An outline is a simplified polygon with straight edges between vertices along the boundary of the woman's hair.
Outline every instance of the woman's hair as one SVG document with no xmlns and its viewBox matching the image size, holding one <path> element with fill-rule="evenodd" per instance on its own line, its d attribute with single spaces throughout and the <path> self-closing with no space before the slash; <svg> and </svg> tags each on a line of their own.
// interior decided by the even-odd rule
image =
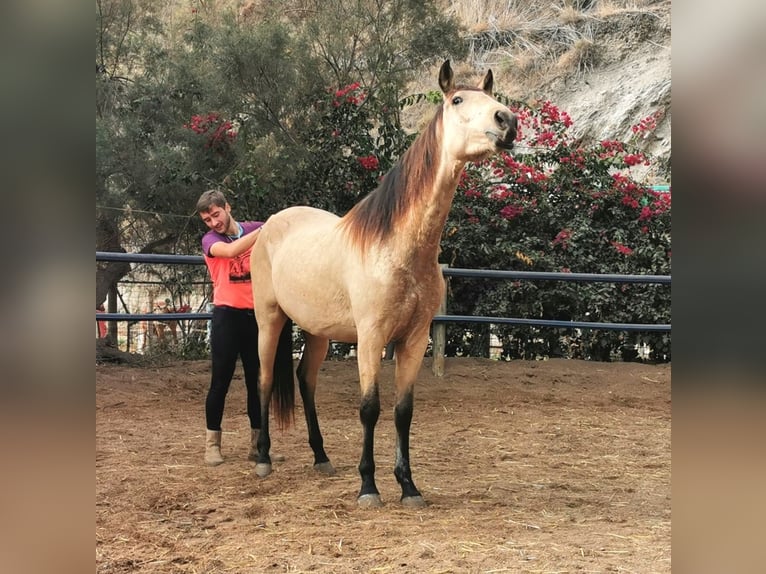
<svg viewBox="0 0 766 574">
<path fill-rule="evenodd" d="M 222 207 L 226 207 L 227 201 L 223 193 L 217 189 L 212 189 L 202 193 L 196 205 L 196 209 L 197 213 L 208 212 L 213 206 Z"/>
</svg>

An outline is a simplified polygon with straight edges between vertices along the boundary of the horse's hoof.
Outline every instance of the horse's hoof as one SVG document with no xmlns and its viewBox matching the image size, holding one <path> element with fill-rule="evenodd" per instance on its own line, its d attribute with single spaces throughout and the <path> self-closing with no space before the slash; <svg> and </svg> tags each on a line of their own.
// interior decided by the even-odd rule
<svg viewBox="0 0 766 574">
<path fill-rule="evenodd" d="M 371 508 L 382 507 L 383 505 L 379 494 L 366 494 L 358 497 L 357 503 L 360 508 Z"/>
<path fill-rule="evenodd" d="M 321 463 L 314 464 L 314 470 L 323 474 L 330 476 L 335 475 L 336 471 L 332 464 L 329 461 Z"/>
<path fill-rule="evenodd" d="M 417 508 L 426 507 L 426 502 L 422 496 L 411 496 L 409 497 L 405 497 L 401 499 L 401 504 L 406 507 Z"/>
<path fill-rule="evenodd" d="M 255 472 L 259 477 L 264 478 L 269 475 L 272 471 L 272 467 L 270 463 L 257 463 L 255 467 Z"/>
</svg>

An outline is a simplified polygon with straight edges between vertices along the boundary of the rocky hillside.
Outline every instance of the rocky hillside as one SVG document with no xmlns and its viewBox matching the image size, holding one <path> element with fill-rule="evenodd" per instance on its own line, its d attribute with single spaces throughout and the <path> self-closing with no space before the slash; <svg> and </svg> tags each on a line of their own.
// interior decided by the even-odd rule
<svg viewBox="0 0 766 574">
<path fill-rule="evenodd" d="M 631 134 L 630 127 L 641 119 L 658 112 L 662 115 L 654 135 L 645 142 L 645 150 L 669 163 L 671 154 L 671 60 L 670 1 L 658 6 L 658 10 L 618 13 L 593 24 L 594 42 L 600 52 L 590 71 L 569 76 L 559 76 L 545 87 L 543 96 L 549 98 L 571 114 L 579 134 L 589 138 L 609 138 L 628 139 Z"/>
<path fill-rule="evenodd" d="M 478 15 L 475 3 L 470 10 L 465 7 L 471 0 L 450 3 L 450 7 L 469 30 L 472 47 L 469 60 L 463 62 L 464 72 L 481 72 L 489 66 L 495 71 L 498 89 L 512 97 L 529 101 L 549 99 L 573 117 L 575 134 L 588 140 L 613 139 L 628 140 L 632 134 L 630 127 L 647 116 L 658 113 L 657 130 L 640 145 L 668 167 L 668 173 L 653 172 L 640 175 L 650 183 L 666 183 L 670 181 L 671 135 L 671 2 L 667 0 L 564 0 L 555 7 L 548 3 L 494 2 L 495 10 L 503 4 L 506 14 L 487 12 Z M 492 10 L 492 1 L 484 3 Z M 530 7 L 540 3 L 537 11 Z"/>
</svg>

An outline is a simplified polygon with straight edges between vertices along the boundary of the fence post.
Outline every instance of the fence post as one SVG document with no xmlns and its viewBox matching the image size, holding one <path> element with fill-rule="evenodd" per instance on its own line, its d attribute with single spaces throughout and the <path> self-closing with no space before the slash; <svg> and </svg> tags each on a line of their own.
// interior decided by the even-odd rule
<svg viewBox="0 0 766 574">
<path fill-rule="evenodd" d="M 117 311 L 118 291 L 116 283 L 109 287 L 107 297 L 107 312 L 112 313 L 116 313 Z M 118 327 L 116 321 L 109 321 L 107 324 L 107 335 L 111 342 L 116 346 L 118 346 Z"/>
<path fill-rule="evenodd" d="M 432 371 L 435 376 L 440 378 L 444 376 L 446 336 L 446 323 L 442 322 L 437 322 L 432 324 L 433 342 L 433 353 Z M 445 285 L 444 295 L 437 311 L 437 314 L 442 315 L 446 314 L 446 308 L 447 290 Z M 444 270 L 449 267 L 448 264 L 440 264 L 442 275 Z"/>
</svg>

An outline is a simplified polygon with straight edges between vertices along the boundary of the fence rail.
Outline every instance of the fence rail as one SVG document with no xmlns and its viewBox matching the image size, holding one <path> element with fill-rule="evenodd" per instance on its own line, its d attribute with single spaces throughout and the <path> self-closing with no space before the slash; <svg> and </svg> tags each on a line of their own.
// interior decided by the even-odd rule
<svg viewBox="0 0 766 574">
<path fill-rule="evenodd" d="M 614 274 L 571 273 L 559 272 L 539 272 L 471 269 L 443 267 L 443 274 L 447 276 L 481 278 L 504 279 L 575 281 L 591 282 L 671 284 L 671 275 L 636 275 Z"/>
<path fill-rule="evenodd" d="M 671 324 L 643 324 L 555 320 L 499 317 L 450 315 L 445 314 L 447 301 L 443 301 L 441 307 L 434 318 L 434 372 L 440 375 L 443 371 L 444 344 L 445 342 L 444 323 L 455 322 L 510 324 L 556 328 L 656 332 L 671 332 Z M 617 283 L 671 284 L 671 275 L 639 275 L 517 271 L 452 268 L 442 264 L 442 272 L 445 277 L 461 277 L 522 280 L 540 280 Z M 161 254 L 120 253 L 96 251 L 96 261 L 165 264 L 203 265 L 205 260 L 202 256 Z M 141 321 L 208 320 L 212 317 L 212 313 L 166 313 L 160 314 L 98 313 L 98 321 Z"/>
</svg>

